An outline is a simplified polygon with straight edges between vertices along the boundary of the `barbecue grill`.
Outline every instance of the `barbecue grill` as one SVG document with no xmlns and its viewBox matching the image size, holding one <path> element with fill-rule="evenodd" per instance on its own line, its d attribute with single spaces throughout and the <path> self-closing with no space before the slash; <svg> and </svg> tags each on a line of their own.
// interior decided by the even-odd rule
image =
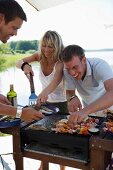
<svg viewBox="0 0 113 170">
<path fill-rule="evenodd" d="M 88 162 L 89 160 L 89 142 L 92 135 L 91 134 L 85 135 L 78 134 L 76 133 L 72 134 L 66 133 L 57 133 L 51 130 L 55 125 L 56 122 L 62 119 L 66 119 L 67 118 L 67 114 L 62 114 L 59 113 L 48 116 L 47 116 L 41 120 L 37 121 L 34 121 L 33 123 L 22 126 L 21 131 L 21 138 L 23 146 L 24 148 L 25 146 L 25 144 L 37 143 L 37 145 L 41 145 L 53 148 L 59 148 L 59 150 L 62 149 L 67 153 L 71 153 L 74 155 L 82 155 L 82 161 L 84 158 L 84 161 Z M 41 125 L 46 128 L 43 130 L 32 128 L 35 125 L 39 126 Z M 77 157 L 80 159 L 80 156 Z"/>
</svg>

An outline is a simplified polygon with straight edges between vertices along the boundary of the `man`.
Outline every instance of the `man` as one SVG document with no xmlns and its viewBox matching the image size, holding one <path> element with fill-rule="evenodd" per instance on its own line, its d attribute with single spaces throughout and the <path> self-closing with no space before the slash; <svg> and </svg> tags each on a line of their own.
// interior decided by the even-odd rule
<svg viewBox="0 0 113 170">
<path fill-rule="evenodd" d="M 113 73 L 111 68 L 104 60 L 97 58 L 88 58 L 86 59 L 84 50 L 79 46 L 77 45 L 69 45 L 63 50 L 62 57 L 65 69 L 64 70 L 64 74 L 66 81 L 66 86 L 67 94 L 69 110 L 72 113 L 69 119 L 69 123 L 72 127 L 78 120 L 79 122 L 82 120 L 89 114 L 101 110 L 105 109 L 113 105 Z M 76 89 L 82 100 L 82 104 L 79 99 L 76 95 L 75 95 Z M 82 109 L 82 105 L 85 106 Z"/>
<path fill-rule="evenodd" d="M 18 29 L 20 29 L 23 23 L 23 21 L 27 21 L 26 15 L 23 10 L 22 8 L 16 1 L 12 0 L 0 0 L 0 40 L 4 43 L 8 42 L 7 41 L 10 37 L 15 35 L 16 37 Z M 24 108 L 20 111 L 20 109 L 18 112 L 18 109 L 11 106 L 9 101 L 8 101 L 6 97 L 1 94 L 0 95 L 0 112 L 3 116 L 3 114 L 15 116 L 24 120 L 28 122 L 39 119 L 44 117 L 44 115 L 40 112 L 37 111 L 30 107 Z"/>
</svg>

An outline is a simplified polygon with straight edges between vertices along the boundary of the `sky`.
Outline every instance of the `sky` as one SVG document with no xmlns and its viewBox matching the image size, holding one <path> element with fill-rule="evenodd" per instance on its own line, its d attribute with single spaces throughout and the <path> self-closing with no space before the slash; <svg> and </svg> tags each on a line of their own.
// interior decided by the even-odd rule
<svg viewBox="0 0 113 170">
<path fill-rule="evenodd" d="M 24 0 L 17 0 L 23 8 L 27 15 L 27 17 L 28 21 L 23 24 L 21 29 L 18 31 L 18 35 L 17 36 L 10 39 L 10 41 L 27 40 L 40 40 L 44 33 L 48 30 L 54 30 L 58 32 L 61 36 L 65 45 L 76 44 L 81 46 L 85 49 L 92 49 L 109 48 L 113 48 L 113 0 L 74 0 L 64 4 L 54 7 L 39 11 L 37 11 L 32 7 Z"/>
</svg>

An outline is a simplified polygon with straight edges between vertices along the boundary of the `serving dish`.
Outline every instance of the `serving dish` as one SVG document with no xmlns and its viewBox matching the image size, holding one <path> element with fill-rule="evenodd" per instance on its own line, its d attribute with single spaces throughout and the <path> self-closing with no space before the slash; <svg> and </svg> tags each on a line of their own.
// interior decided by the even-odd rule
<svg viewBox="0 0 113 170">
<path fill-rule="evenodd" d="M 0 119 L 0 128 L 6 128 L 20 125 L 21 120 L 17 118 L 9 116 L 1 116 Z"/>
</svg>

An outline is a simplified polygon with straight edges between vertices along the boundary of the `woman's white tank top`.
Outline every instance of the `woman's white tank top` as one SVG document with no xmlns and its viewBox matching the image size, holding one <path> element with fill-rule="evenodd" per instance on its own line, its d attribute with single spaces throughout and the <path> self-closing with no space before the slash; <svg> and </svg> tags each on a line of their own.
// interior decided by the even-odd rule
<svg viewBox="0 0 113 170">
<path fill-rule="evenodd" d="M 55 90 L 50 94 L 48 96 L 48 100 L 46 101 L 53 103 L 58 102 L 62 102 L 66 101 L 66 98 L 64 86 L 64 81 L 62 78 L 62 80 Z M 55 72 L 55 66 L 53 71 L 50 75 L 46 76 L 44 75 L 42 71 L 41 67 L 39 67 L 39 78 L 42 85 L 42 90 L 48 86 L 51 82 L 54 76 Z"/>
</svg>

